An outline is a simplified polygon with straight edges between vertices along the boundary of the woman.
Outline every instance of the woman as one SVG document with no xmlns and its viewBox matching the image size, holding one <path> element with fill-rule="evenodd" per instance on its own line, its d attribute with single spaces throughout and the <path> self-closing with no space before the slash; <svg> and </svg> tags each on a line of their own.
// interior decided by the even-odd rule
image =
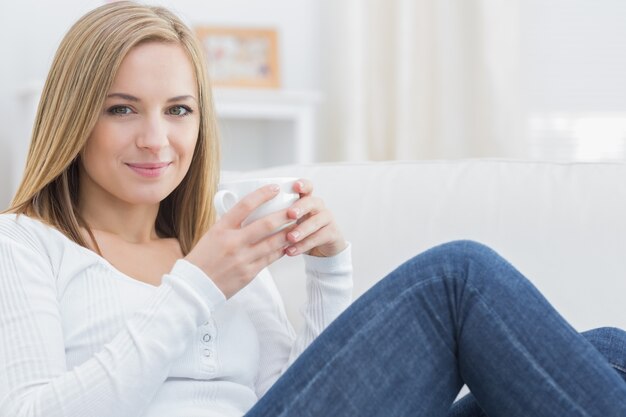
<svg viewBox="0 0 626 417">
<path fill-rule="evenodd" d="M 302 197 L 291 207 L 241 228 L 241 223 L 251 211 L 277 194 L 271 185 L 249 195 L 218 221 L 208 203 L 218 180 L 218 145 L 209 89 L 200 49 L 189 30 L 167 10 L 123 2 L 104 5 L 81 18 L 62 40 L 42 94 L 23 180 L 8 213 L 0 217 L 0 416 L 371 416 L 446 415 L 463 381 L 468 384 L 489 416 L 625 415 L 626 387 L 601 354 L 570 328 L 525 279 L 491 250 L 469 241 L 440 246 L 407 262 L 340 314 L 350 303 L 351 279 L 350 250 L 322 201 L 312 195 L 312 184 L 302 179 L 295 187 Z M 280 300 L 265 267 L 284 255 L 305 257 L 308 299 L 304 310 L 306 326 L 297 337 L 289 325 Z M 296 227 L 268 236 L 270 231 L 298 219 Z"/>
<path fill-rule="evenodd" d="M 238 227 L 253 209 L 277 194 L 271 186 L 255 192 L 216 223 L 210 203 L 219 172 L 217 139 L 209 89 L 200 49 L 188 28 L 166 10 L 118 2 L 98 9 L 78 21 L 64 39 L 55 58 L 42 95 L 25 174 L 10 211 L 1 219 L 2 339 L 12 341 L 2 352 L 2 373 L 10 378 L 0 395 L 1 415 L 154 415 L 206 415 L 207 408 L 217 416 L 244 413 L 312 339 L 349 302 L 350 280 L 349 252 L 327 210 L 311 194 L 311 184 L 303 180 L 297 186 L 302 198 L 286 213 L 282 211 L 245 228 Z M 293 255 L 308 252 L 311 292 L 323 298 L 311 300 L 308 331 L 296 340 L 264 267 L 287 252 Z M 288 215 L 301 220 L 286 242 L 286 232 L 260 239 L 278 226 L 293 221 Z M 247 289 L 232 297 L 259 273 L 260 277 Z"/>
</svg>

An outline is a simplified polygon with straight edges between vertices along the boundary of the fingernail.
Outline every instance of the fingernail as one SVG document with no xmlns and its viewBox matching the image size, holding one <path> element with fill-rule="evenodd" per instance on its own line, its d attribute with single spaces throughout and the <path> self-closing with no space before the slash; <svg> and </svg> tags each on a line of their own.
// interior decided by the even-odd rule
<svg viewBox="0 0 626 417">
<path fill-rule="evenodd" d="M 292 247 L 287 248 L 286 252 L 291 255 L 295 254 L 295 253 L 297 249 L 295 247 L 291 246 Z"/>
<path fill-rule="evenodd" d="M 292 239 L 296 240 L 300 237 L 301 233 L 298 231 L 293 231 L 288 234 L 292 237 Z"/>
<path fill-rule="evenodd" d="M 270 185 L 270 187 L 271 191 L 278 192 L 280 190 L 280 186 L 277 184 L 274 184 Z"/>
<path fill-rule="evenodd" d="M 298 218 L 300 217 L 301 210 L 298 208 L 294 208 L 292 209 L 297 219 Z"/>
<path fill-rule="evenodd" d="M 303 182 L 299 181 L 297 181 L 296 183 L 298 186 L 298 188 L 301 192 L 304 186 Z"/>
</svg>

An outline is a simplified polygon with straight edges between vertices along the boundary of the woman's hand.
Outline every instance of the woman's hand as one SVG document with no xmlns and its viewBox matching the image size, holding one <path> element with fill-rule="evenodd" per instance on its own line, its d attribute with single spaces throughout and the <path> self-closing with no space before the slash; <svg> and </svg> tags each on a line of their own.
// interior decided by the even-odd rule
<svg viewBox="0 0 626 417">
<path fill-rule="evenodd" d="M 325 206 L 321 199 L 312 195 L 313 186 L 310 181 L 302 179 L 295 183 L 294 190 L 299 193 L 301 198 L 292 205 L 287 211 L 287 216 L 292 219 L 297 219 L 297 225 L 288 232 L 287 237 L 290 245 L 285 251 L 290 257 L 303 253 L 313 256 L 322 257 L 334 256 L 345 249 L 347 245 L 331 213 Z"/>
<path fill-rule="evenodd" d="M 244 227 L 241 226 L 242 222 L 258 207 L 275 197 L 279 192 L 279 188 L 269 185 L 252 192 L 243 198 L 206 232 L 185 258 L 203 270 L 223 293 L 227 299 L 244 287 L 264 268 L 283 256 L 289 243 L 286 238 L 287 230 L 282 231 L 272 234 L 278 228 L 293 221 L 287 214 L 287 209 L 266 216 Z"/>
</svg>

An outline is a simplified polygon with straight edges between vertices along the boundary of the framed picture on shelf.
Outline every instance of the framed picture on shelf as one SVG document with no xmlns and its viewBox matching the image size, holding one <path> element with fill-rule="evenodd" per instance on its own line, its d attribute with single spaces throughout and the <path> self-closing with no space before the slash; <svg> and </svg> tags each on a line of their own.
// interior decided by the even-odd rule
<svg viewBox="0 0 626 417">
<path fill-rule="evenodd" d="M 278 88 L 280 84 L 280 78 L 278 56 L 278 36 L 275 29 L 261 29 L 226 27 L 199 26 L 195 30 L 197 35 L 203 45 L 208 62 L 208 67 L 212 85 L 220 87 L 256 88 Z"/>
</svg>

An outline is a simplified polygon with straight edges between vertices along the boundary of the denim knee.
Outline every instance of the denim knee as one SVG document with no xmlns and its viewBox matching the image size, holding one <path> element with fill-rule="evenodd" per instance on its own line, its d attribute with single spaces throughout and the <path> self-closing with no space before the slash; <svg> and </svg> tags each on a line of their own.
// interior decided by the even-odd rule
<svg viewBox="0 0 626 417">
<path fill-rule="evenodd" d="M 433 249 L 462 262 L 466 261 L 468 259 L 475 259 L 486 258 L 490 260 L 494 257 L 499 257 L 499 255 L 492 249 L 486 245 L 472 240 L 455 240 L 435 247 Z"/>
<path fill-rule="evenodd" d="M 470 263 L 478 263 L 484 265 L 489 265 L 495 262 L 499 262 L 503 260 L 496 252 L 489 247 L 481 243 L 469 240 L 458 240 L 442 244 L 431 249 L 423 254 L 438 263 L 439 263 L 457 271 L 466 271 Z"/>
<path fill-rule="evenodd" d="M 492 270 L 495 266 L 509 264 L 493 250 L 484 244 L 469 240 L 457 240 L 436 246 L 414 257 L 403 264 L 397 271 L 406 278 L 410 277 L 417 280 L 432 279 L 447 281 L 466 281 L 472 274 L 473 266 L 480 266 L 480 270 Z M 501 274 L 490 273 L 488 274 L 480 274 L 480 279 L 500 279 Z"/>
<path fill-rule="evenodd" d="M 517 299 L 520 292 L 525 290 L 534 300 L 540 295 L 529 280 L 524 277 L 513 265 L 488 246 L 471 240 L 460 240 L 443 244 L 425 252 L 426 256 L 425 261 L 420 264 L 415 264 L 416 270 L 421 266 L 430 266 L 438 280 L 448 283 L 445 287 L 449 289 L 455 288 L 460 289 L 472 289 L 472 293 L 476 294 L 491 295 L 492 299 L 502 301 L 506 298 Z M 464 291 L 458 291 L 458 295 L 470 295 Z"/>
<path fill-rule="evenodd" d="M 610 327 L 602 327 L 583 332 L 582 334 L 607 360 L 614 369 L 626 380 L 626 331 L 618 328 Z"/>
</svg>

